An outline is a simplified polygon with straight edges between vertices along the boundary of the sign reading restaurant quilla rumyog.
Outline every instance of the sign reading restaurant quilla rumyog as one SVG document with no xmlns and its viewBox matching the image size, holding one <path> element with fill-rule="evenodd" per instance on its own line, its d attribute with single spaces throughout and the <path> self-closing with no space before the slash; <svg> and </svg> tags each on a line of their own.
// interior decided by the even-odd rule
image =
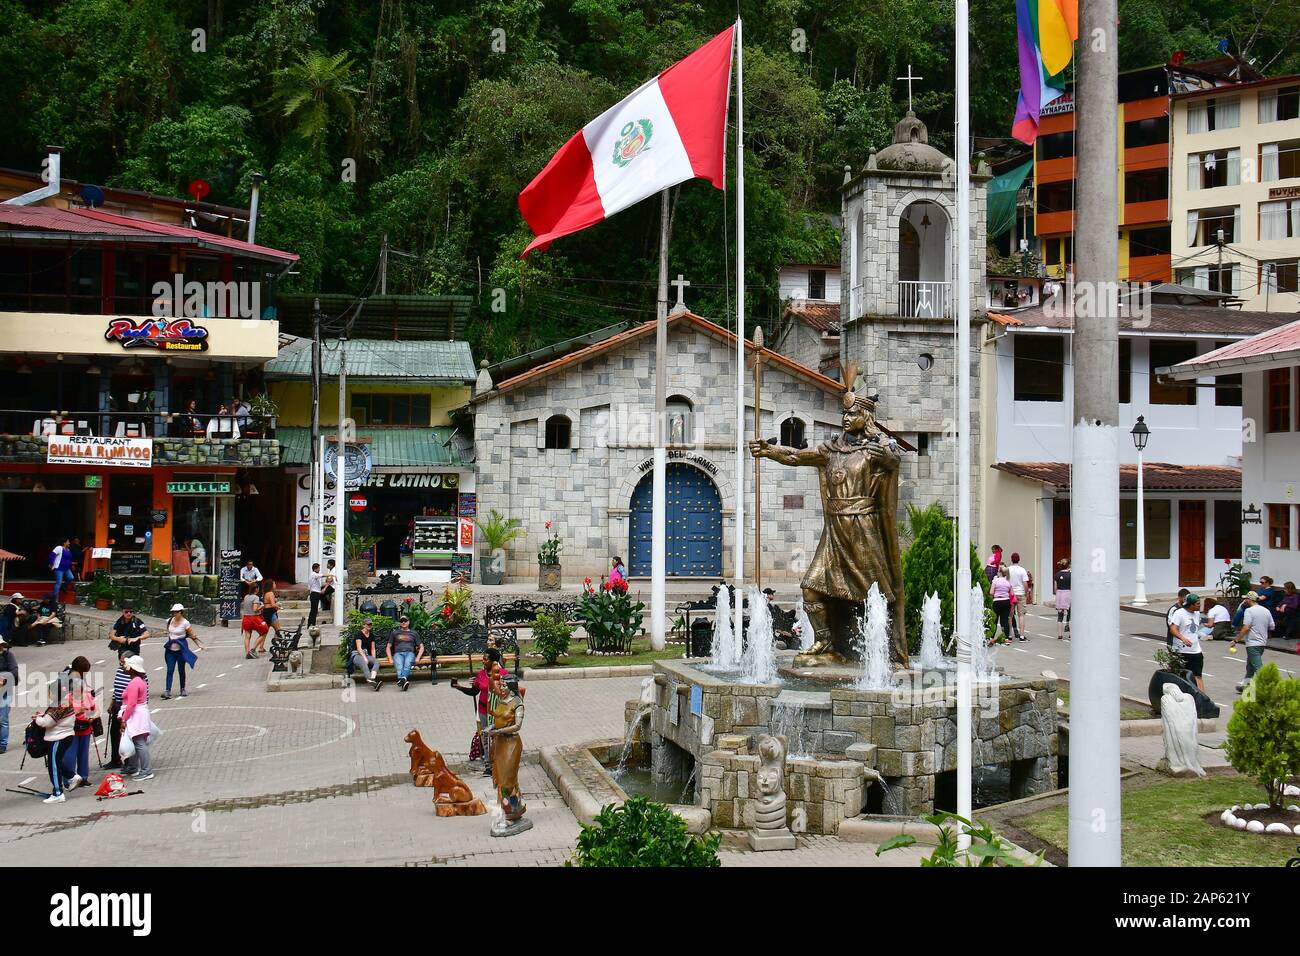
<svg viewBox="0 0 1300 956">
<path fill-rule="evenodd" d="M 50 435 L 48 439 L 47 464 L 74 464 L 145 469 L 152 468 L 153 441 L 148 438 L 126 438 L 66 435 Z"/>
</svg>

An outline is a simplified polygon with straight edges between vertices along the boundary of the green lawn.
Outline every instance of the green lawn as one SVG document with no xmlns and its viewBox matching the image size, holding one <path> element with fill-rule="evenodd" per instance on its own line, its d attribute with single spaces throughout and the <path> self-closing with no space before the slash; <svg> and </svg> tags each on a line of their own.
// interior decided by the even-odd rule
<svg viewBox="0 0 1300 956">
<path fill-rule="evenodd" d="M 1244 833 L 1204 821 L 1203 816 L 1245 802 L 1261 802 L 1264 792 L 1250 780 L 1234 774 L 1213 776 L 1197 780 L 1173 780 L 1124 788 L 1122 796 L 1122 860 L 1124 866 L 1283 866 L 1295 853 L 1297 839 Z M 1067 807 L 1063 805 L 1015 819 L 1015 825 L 1066 851 L 1068 847 Z"/>
<path fill-rule="evenodd" d="M 685 651 L 685 644 L 668 644 L 662 651 L 651 650 L 649 639 L 634 639 L 633 644 L 633 653 L 624 655 L 586 654 L 586 639 L 571 641 L 569 655 L 561 658 L 554 667 L 545 666 L 539 657 L 529 657 L 533 650 L 531 641 L 522 641 L 520 646 L 524 656 L 523 664 L 525 668 L 548 670 L 581 667 L 620 666 L 647 664 L 656 660 L 682 658 Z"/>
</svg>

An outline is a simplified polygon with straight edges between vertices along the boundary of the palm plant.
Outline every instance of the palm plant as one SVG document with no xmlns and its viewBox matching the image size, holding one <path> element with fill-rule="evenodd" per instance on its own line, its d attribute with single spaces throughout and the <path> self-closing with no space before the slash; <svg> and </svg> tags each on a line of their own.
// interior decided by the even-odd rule
<svg viewBox="0 0 1300 956">
<path fill-rule="evenodd" d="M 350 83 L 353 62 L 345 52 L 333 54 L 311 51 L 300 55 L 298 61 L 278 71 L 276 75 L 273 102 L 284 118 L 293 122 L 297 134 L 319 151 L 334 114 L 343 114 L 352 122 L 355 116 L 354 96 L 362 91 Z"/>
<path fill-rule="evenodd" d="M 476 524 L 489 550 L 503 549 L 511 542 L 523 536 L 525 532 L 522 522 L 519 518 L 506 518 L 493 508 L 485 519 L 476 520 Z"/>
</svg>

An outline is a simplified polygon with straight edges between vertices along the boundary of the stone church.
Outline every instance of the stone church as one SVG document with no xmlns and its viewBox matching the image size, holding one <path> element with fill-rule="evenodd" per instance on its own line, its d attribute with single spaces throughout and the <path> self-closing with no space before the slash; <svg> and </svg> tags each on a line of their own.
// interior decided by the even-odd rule
<svg viewBox="0 0 1300 956">
<path fill-rule="evenodd" d="M 566 581 L 607 574 L 611 555 L 623 557 L 633 578 L 650 575 L 655 338 L 655 322 L 646 322 L 562 357 L 494 383 L 484 369 L 470 405 L 474 419 L 479 515 L 495 510 L 523 521 L 528 536 L 509 548 L 507 574 L 516 581 L 536 576 L 536 552 L 548 520 L 563 542 L 562 560 Z M 736 346 L 734 333 L 679 306 L 669 318 L 667 423 L 669 428 L 667 569 L 669 577 L 732 578 L 736 504 L 735 425 Z M 816 549 L 822 526 L 817 470 L 762 462 L 762 560 L 764 581 L 797 583 Z M 762 437 L 795 446 L 824 442 L 840 432 L 842 384 L 775 352 L 748 344 L 749 354 L 762 353 Z M 753 459 L 745 454 L 745 580 L 753 577 Z M 752 372 L 746 368 L 746 440 L 753 439 Z"/>
<path fill-rule="evenodd" d="M 843 224 L 840 311 L 840 365 L 857 362 L 868 392 L 880 392 L 877 414 L 881 424 L 916 449 L 915 455 L 904 455 L 899 504 L 941 502 L 951 515 L 956 512 L 956 329 L 955 320 L 956 186 L 953 160 L 929 144 L 926 125 L 910 110 L 896 126 L 892 144 L 872 156 L 857 174 L 847 166 L 842 191 Z M 971 408 L 979 410 L 980 350 L 985 323 L 986 187 L 991 175 L 982 161 L 971 177 L 970 243 L 971 325 Z M 980 492 L 979 470 L 981 430 L 976 419 L 972 439 L 972 525 L 979 528 Z"/>
</svg>

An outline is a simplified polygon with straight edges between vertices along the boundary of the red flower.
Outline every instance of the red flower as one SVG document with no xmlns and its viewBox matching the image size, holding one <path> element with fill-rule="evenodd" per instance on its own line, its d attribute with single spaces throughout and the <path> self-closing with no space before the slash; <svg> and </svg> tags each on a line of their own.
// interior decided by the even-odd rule
<svg viewBox="0 0 1300 956">
<path fill-rule="evenodd" d="M 451 606 L 445 605 L 442 609 L 442 616 L 445 618 L 450 618 L 453 612 Z"/>
<path fill-rule="evenodd" d="M 602 581 L 602 590 L 609 591 L 611 586 L 609 581 Z"/>
<path fill-rule="evenodd" d="M 413 603 L 413 597 L 408 597 L 404 599 L 404 603 L 409 605 Z"/>
<path fill-rule="evenodd" d="M 547 520 L 544 525 L 545 529 L 549 530 L 552 526 L 552 522 L 549 520 Z"/>
<path fill-rule="evenodd" d="M 586 577 L 585 579 L 584 577 L 584 583 L 585 585 L 589 585 L 592 583 L 592 579 L 590 577 Z"/>
<path fill-rule="evenodd" d="M 1225 565 L 1230 566 L 1231 564 L 1231 559 L 1225 557 L 1224 561 Z"/>
</svg>

